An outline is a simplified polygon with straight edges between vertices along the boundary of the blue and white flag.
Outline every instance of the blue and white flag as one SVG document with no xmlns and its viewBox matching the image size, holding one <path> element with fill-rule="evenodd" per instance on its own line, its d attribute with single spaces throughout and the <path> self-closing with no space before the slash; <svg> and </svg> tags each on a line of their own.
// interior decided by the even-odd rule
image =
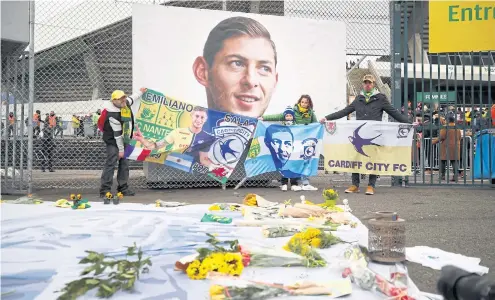
<svg viewBox="0 0 495 300">
<path fill-rule="evenodd" d="M 298 125 L 288 126 L 264 122 L 259 121 L 246 159 L 244 164 L 247 177 L 251 177 L 268 172 L 279 171 L 282 176 L 289 178 L 297 178 L 303 176 L 312 176 L 317 174 L 319 157 L 322 147 L 322 140 L 324 131 L 323 125 L 316 123 L 305 125 Z"/>
</svg>

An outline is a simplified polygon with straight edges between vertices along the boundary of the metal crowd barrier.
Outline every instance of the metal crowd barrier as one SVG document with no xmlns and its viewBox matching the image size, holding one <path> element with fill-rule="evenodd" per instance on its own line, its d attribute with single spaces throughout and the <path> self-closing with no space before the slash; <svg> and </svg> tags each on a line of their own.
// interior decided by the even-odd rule
<svg viewBox="0 0 495 300">
<path fill-rule="evenodd" d="M 434 170 L 439 170 L 440 162 L 440 143 L 434 144 L 432 146 L 432 138 L 422 138 L 421 143 L 419 157 L 421 170 L 429 169 Z M 471 168 L 473 161 L 474 146 L 472 141 L 472 137 L 468 136 L 461 137 L 461 154 L 459 166 L 459 170 L 469 171 Z M 450 163 L 448 168 L 451 168 Z"/>
</svg>

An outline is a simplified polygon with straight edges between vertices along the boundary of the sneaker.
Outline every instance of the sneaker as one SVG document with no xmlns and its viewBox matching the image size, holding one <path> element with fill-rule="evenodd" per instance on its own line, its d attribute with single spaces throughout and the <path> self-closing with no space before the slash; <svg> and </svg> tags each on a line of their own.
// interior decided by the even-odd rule
<svg viewBox="0 0 495 300">
<path fill-rule="evenodd" d="M 353 185 L 351 186 L 347 189 L 346 188 L 345 193 L 359 193 L 359 188 L 357 186 Z"/>
<path fill-rule="evenodd" d="M 316 191 L 319 189 L 309 184 L 306 185 L 303 185 L 302 188 L 302 190 L 307 191 Z"/>
<path fill-rule="evenodd" d="M 280 186 L 280 187 L 282 191 L 287 191 L 287 185 L 285 184 L 283 185 Z"/>
<path fill-rule="evenodd" d="M 291 188 L 292 191 L 301 191 L 303 188 L 301 186 L 297 185 L 292 185 Z"/>
<path fill-rule="evenodd" d="M 369 195 L 374 195 L 374 188 L 372 186 L 368 186 L 366 190 L 366 193 L 364 194 Z"/>
<path fill-rule="evenodd" d="M 135 192 L 131 190 L 127 189 L 128 190 L 120 191 L 123 195 L 124 196 L 128 197 L 129 196 L 135 196 Z"/>
</svg>

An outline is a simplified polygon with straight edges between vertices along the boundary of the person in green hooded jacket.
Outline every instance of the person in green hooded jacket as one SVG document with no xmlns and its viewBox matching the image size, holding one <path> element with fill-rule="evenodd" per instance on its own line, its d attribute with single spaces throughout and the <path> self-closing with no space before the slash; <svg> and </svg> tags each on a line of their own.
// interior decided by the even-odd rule
<svg viewBox="0 0 495 300">
<path fill-rule="evenodd" d="M 306 95 L 301 95 L 299 99 L 293 108 L 294 114 L 294 125 L 305 125 L 318 122 L 318 120 L 314 112 L 312 100 L 310 96 L 305 94 Z M 302 177 L 300 180 L 300 186 L 293 186 L 290 188 L 294 191 L 306 190 L 307 191 L 314 191 L 319 189 L 309 184 L 309 177 Z M 265 115 L 257 119 L 265 121 L 274 121 L 285 122 L 285 116 L 284 112 L 279 114 Z"/>
</svg>

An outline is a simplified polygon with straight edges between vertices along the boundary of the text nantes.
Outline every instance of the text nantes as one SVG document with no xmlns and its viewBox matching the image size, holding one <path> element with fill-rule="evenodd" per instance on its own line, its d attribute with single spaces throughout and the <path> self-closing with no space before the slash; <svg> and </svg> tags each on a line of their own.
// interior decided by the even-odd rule
<svg viewBox="0 0 495 300">
<path fill-rule="evenodd" d="M 160 104 L 162 104 L 174 110 L 191 112 L 193 110 L 194 106 L 190 104 L 189 104 L 169 98 L 163 95 L 151 93 L 146 93 L 143 97 L 144 100 Z"/>
</svg>

